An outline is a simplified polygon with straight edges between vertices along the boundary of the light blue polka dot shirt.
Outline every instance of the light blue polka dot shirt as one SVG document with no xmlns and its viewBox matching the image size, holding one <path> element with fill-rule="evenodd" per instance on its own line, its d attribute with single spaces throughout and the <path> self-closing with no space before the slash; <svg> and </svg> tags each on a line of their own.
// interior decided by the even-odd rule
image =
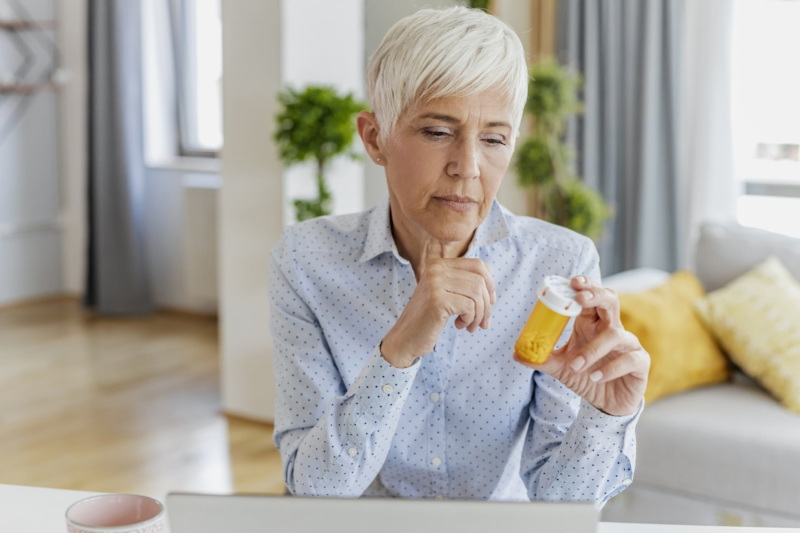
<svg viewBox="0 0 800 533">
<path fill-rule="evenodd" d="M 543 276 L 553 273 L 568 277 L 582 274 L 599 280 L 598 255 L 591 241 L 570 231 L 533 218 L 515 216 L 496 203 L 477 231 L 466 255 L 489 263 L 497 291 L 490 329 L 473 333 L 455 328 L 451 317 L 434 350 L 407 369 L 395 369 L 381 357 L 378 345 L 397 320 L 417 285 L 411 264 L 399 255 L 390 230 L 389 202 L 360 214 L 320 218 L 288 227 L 273 251 L 270 278 L 271 317 L 276 385 L 275 442 L 281 454 L 286 484 L 292 494 L 330 496 L 379 496 L 604 502 L 631 482 L 635 459 L 635 425 L 639 413 L 624 418 L 604 415 L 549 376 L 520 365 L 512 359 L 514 344 L 536 301 L 536 287 Z M 569 338 L 571 323 L 560 342 Z"/>
</svg>

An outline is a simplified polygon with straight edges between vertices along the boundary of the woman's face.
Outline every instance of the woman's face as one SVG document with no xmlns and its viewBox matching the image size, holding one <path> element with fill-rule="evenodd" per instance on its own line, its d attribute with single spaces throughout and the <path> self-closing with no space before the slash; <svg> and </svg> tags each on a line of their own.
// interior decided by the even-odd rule
<svg viewBox="0 0 800 533">
<path fill-rule="evenodd" d="M 393 228 L 401 252 L 415 249 L 433 238 L 462 254 L 466 252 L 475 230 L 489 212 L 502 179 L 510 163 L 516 137 L 511 107 L 506 98 L 499 98 L 489 91 L 472 96 L 443 98 L 418 103 L 401 116 L 382 150 L 390 198 Z"/>
</svg>

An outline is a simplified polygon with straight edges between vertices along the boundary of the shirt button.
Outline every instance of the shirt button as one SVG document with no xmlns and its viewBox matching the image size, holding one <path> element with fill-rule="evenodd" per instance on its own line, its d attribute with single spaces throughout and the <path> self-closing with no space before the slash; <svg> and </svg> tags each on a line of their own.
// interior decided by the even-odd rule
<svg viewBox="0 0 800 533">
<path fill-rule="evenodd" d="M 436 392 L 434 392 L 429 395 L 429 399 L 433 402 L 435 403 L 439 402 L 440 398 L 440 394 Z"/>
<path fill-rule="evenodd" d="M 442 459 L 439 457 L 434 457 L 431 462 L 433 465 L 434 466 L 439 466 L 443 463 Z"/>
<path fill-rule="evenodd" d="M 350 447 L 347 452 L 351 457 L 355 457 L 358 453 L 358 451 L 356 447 Z"/>
<path fill-rule="evenodd" d="M 630 485 L 632 483 L 632 479 L 628 478 L 622 481 L 622 484 L 626 485 Z"/>
<path fill-rule="evenodd" d="M 394 387 L 390 384 L 386 384 L 382 386 L 382 391 L 387 394 L 392 394 L 390 393 L 394 392 Z"/>
</svg>

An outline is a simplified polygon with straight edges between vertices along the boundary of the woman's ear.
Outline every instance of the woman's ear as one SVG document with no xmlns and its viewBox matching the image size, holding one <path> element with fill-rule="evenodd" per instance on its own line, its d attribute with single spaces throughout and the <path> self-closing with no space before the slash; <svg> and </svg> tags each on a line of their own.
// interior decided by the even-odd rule
<svg viewBox="0 0 800 533">
<path fill-rule="evenodd" d="M 356 123 L 358 132 L 370 158 L 377 164 L 383 166 L 385 161 L 379 127 L 374 113 L 362 111 L 357 116 Z"/>
</svg>

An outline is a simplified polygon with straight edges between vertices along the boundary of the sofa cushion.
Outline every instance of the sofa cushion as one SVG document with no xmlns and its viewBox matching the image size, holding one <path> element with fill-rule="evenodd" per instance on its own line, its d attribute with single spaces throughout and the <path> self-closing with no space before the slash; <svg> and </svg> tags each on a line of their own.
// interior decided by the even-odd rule
<svg viewBox="0 0 800 533">
<path fill-rule="evenodd" d="M 671 491 L 730 502 L 749 509 L 761 509 L 797 515 L 800 490 L 800 416 L 785 409 L 752 381 L 738 378 L 733 382 L 697 389 L 665 398 L 645 408 L 637 426 L 638 453 L 635 481 L 660 487 Z"/>
<path fill-rule="evenodd" d="M 614 290 L 619 293 L 623 293 L 640 292 L 654 288 L 668 281 L 671 274 L 663 270 L 652 268 L 642 267 L 624 271 L 607 277 L 603 279 L 603 285 Z"/>
<path fill-rule="evenodd" d="M 729 362 L 695 311 L 694 302 L 706 295 L 695 275 L 687 271 L 680 271 L 669 277 L 667 282 L 649 290 L 635 293 L 623 293 L 619 295 L 621 319 L 626 329 L 636 335 L 651 357 L 651 365 L 645 399 L 648 404 L 663 396 L 683 391 L 692 388 L 727 381 L 730 376 Z"/>
<path fill-rule="evenodd" d="M 706 222 L 701 227 L 695 258 L 695 271 L 707 292 L 721 288 L 745 273 L 770 256 L 776 256 L 786 265 L 795 278 L 800 280 L 800 239 L 794 238 L 755 228 L 745 227 L 735 223 Z"/>
<path fill-rule="evenodd" d="M 697 307 L 709 328 L 713 331 L 732 360 L 760 383 L 788 408 L 800 414 L 800 285 L 777 258 L 771 257 L 746 274 L 697 302 Z"/>
</svg>

